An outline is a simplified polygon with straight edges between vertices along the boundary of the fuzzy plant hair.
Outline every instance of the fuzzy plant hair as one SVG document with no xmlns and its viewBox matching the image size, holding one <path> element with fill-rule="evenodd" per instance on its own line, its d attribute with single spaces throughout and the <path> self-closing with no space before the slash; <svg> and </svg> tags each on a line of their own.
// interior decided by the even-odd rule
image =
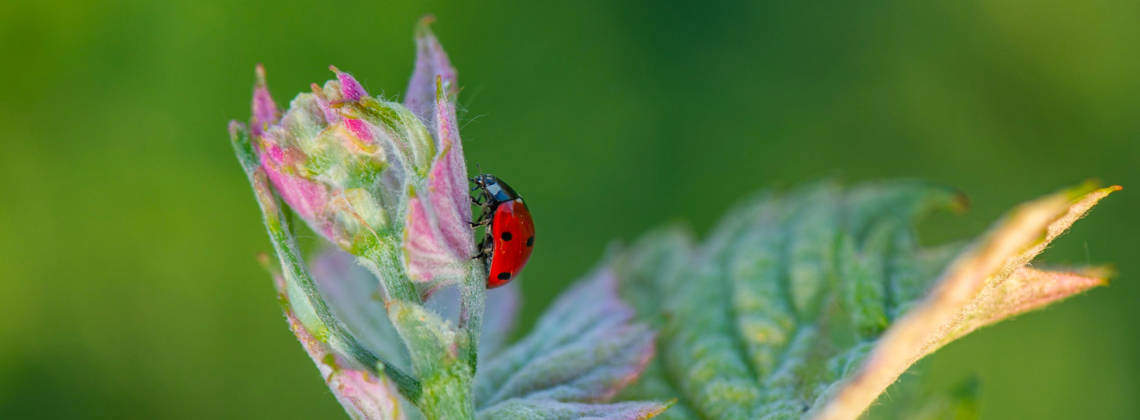
<svg viewBox="0 0 1140 420">
<path fill-rule="evenodd" d="M 347 413 L 357 419 L 639 419 L 657 416 L 673 419 L 854 419 L 864 414 L 887 388 L 921 358 L 974 330 L 1047 305 L 1105 283 L 1106 269 L 1099 267 L 1040 268 L 1030 265 L 1036 255 L 1103 198 L 1119 188 L 1086 184 L 1034 200 L 1017 207 L 973 242 L 923 246 L 915 235 L 915 220 L 932 210 L 962 208 L 962 195 L 943 187 L 917 181 L 891 181 L 845 186 L 833 181 L 756 194 L 729 212 L 707 238 L 698 239 L 679 226 L 655 230 L 629 245 L 612 247 L 606 258 L 554 302 L 524 337 L 508 344 L 519 302 L 518 281 L 494 290 L 486 290 L 487 271 L 476 252 L 463 147 L 456 119 L 457 73 L 424 18 L 416 30 L 417 59 L 403 102 L 371 96 L 354 77 L 332 66 L 333 79 L 295 96 L 283 110 L 270 95 L 264 68 L 257 66 L 250 121 L 229 126 L 234 151 L 253 189 L 274 251 L 262 261 L 271 273 L 288 324 Z M 972 385 L 952 393 L 927 394 L 900 388 L 893 409 L 873 412 L 875 418 L 940 418 L 947 413 L 975 415 Z M 291 221 L 298 220 L 323 238 L 324 248 L 309 257 L 300 252 Z"/>
</svg>

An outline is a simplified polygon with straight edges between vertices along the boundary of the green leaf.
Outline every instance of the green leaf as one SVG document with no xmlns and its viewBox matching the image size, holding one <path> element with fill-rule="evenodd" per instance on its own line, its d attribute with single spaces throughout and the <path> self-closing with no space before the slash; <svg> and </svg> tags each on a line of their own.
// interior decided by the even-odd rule
<svg viewBox="0 0 1140 420">
<path fill-rule="evenodd" d="M 638 413 L 642 417 L 662 411 L 664 404 L 649 402 L 621 405 L 605 405 L 617 392 L 641 373 L 653 354 L 653 334 L 646 325 L 632 322 L 635 312 L 617 298 L 616 279 L 610 270 L 602 269 L 561 296 L 542 317 L 531 334 L 488 360 L 481 368 L 476 378 L 475 396 L 479 418 L 574 418 L 611 413 L 610 418 L 630 418 L 616 413 Z"/>
<path fill-rule="evenodd" d="M 1034 256 L 1100 199 L 1118 187 L 1099 189 L 1088 186 L 1056 194 L 1021 206 L 963 253 L 961 244 L 920 247 L 913 226 L 917 218 L 935 208 L 963 208 L 962 196 L 954 191 L 919 182 L 889 182 L 844 189 L 833 183 L 820 183 L 786 193 L 763 193 L 731 212 L 702 245 L 694 245 L 688 235 L 674 228 L 655 232 L 612 258 L 611 266 L 620 280 L 622 295 L 635 306 L 640 319 L 660 328 L 657 357 L 640 380 L 621 395 L 625 398 L 678 400 L 662 418 L 856 418 L 910 365 L 935 349 L 973 330 L 1102 284 L 1103 273 L 1091 268 L 1075 272 L 1051 272 L 1025 267 Z"/>
<path fill-rule="evenodd" d="M 362 345 L 403 372 L 412 368 L 404 341 L 393 326 L 381 297 L 380 282 L 371 272 L 359 265 L 349 253 L 328 246 L 312 259 L 311 271 L 322 296 L 335 316 L 344 323 L 349 332 L 359 339 Z M 395 313 L 410 313 L 415 320 L 413 331 L 430 333 L 444 331 L 446 338 L 433 333 L 427 337 L 415 336 L 417 348 L 424 349 L 418 354 L 427 356 L 428 371 L 443 372 L 453 368 L 457 377 L 468 377 L 471 373 L 463 366 L 455 366 L 460 358 L 448 350 L 456 339 L 454 330 L 447 329 L 459 319 L 459 287 L 451 286 L 434 293 L 428 300 L 425 311 L 418 309 L 406 310 L 404 303 L 394 303 Z M 519 292 L 516 282 L 489 292 L 485 327 L 479 345 L 479 354 L 493 354 L 511 329 L 518 306 Z M 331 364 L 335 372 L 347 372 L 339 376 L 324 374 L 337 397 L 351 414 L 356 410 L 375 413 L 388 406 L 365 400 L 361 403 L 356 399 L 376 397 L 382 402 L 388 401 L 385 395 L 353 394 L 356 390 L 364 388 L 374 389 L 388 381 L 382 374 L 378 380 L 360 382 L 358 378 L 368 376 L 348 368 L 352 364 L 345 362 Z M 469 394 L 455 395 L 449 388 L 467 388 L 461 384 L 441 388 L 433 381 L 424 384 L 429 399 L 434 395 L 446 395 L 447 403 L 467 401 Z M 399 408 L 412 418 L 419 418 L 423 416 L 415 406 L 404 402 Z M 323 370 L 328 370 L 321 363 L 338 356 L 327 350 L 322 357 L 312 356 Z M 285 304 L 284 308 L 290 319 L 295 319 L 292 309 L 293 305 Z M 311 347 L 301 332 L 296 333 L 308 351 Z M 287 292 L 282 293 L 283 304 L 289 302 Z M 449 381 L 448 374 L 435 376 Z M 336 389 L 331 378 L 338 378 Z M 429 325 L 444 326 L 442 330 Z M 420 402 L 424 404 L 439 404 L 436 402 Z M 389 418 L 373 416 L 365 418 Z"/>
<path fill-rule="evenodd" d="M 571 403 L 540 399 L 512 399 L 492 407 L 479 413 L 479 419 L 493 420 L 504 419 L 533 419 L 556 420 L 591 419 L 645 419 L 654 417 L 666 409 L 667 405 L 651 402 L 626 402 L 606 404 Z"/>
<path fill-rule="evenodd" d="M 470 380 L 473 375 L 472 368 L 460 350 L 466 347 L 467 336 L 433 312 L 420 305 L 400 300 L 390 300 L 388 304 L 388 313 L 391 321 L 408 347 L 415 350 L 410 352 L 413 369 L 419 376 L 422 386 L 422 394 L 417 404 L 428 418 L 472 418 L 475 409 L 470 394 Z"/>
</svg>

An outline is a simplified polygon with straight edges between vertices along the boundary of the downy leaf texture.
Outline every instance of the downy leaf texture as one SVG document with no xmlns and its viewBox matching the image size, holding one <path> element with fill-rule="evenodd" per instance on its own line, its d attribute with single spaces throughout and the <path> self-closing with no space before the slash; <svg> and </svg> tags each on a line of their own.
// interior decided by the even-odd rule
<svg viewBox="0 0 1140 420">
<path fill-rule="evenodd" d="M 824 181 L 784 193 L 763 193 L 733 210 L 703 243 L 697 244 L 682 228 L 656 230 L 610 258 L 610 266 L 620 280 L 621 295 L 634 305 L 639 319 L 658 329 L 657 354 L 640 379 L 621 394 L 622 399 L 678 400 L 661 418 L 783 419 L 788 418 L 849 419 L 859 417 L 892 382 L 923 356 L 977 328 L 1032 310 L 1104 283 L 1105 270 L 1092 268 L 1046 271 L 1026 265 L 1099 200 L 1120 187 L 1099 188 L 1087 185 L 1022 204 L 971 245 L 920 246 L 913 226 L 917 218 L 933 209 L 962 207 L 963 199 L 954 191 L 919 182 L 898 181 L 844 187 Z"/>
<path fill-rule="evenodd" d="M 618 297 L 617 278 L 610 269 L 601 268 L 564 293 L 543 315 L 531 333 L 500 353 L 490 356 L 477 373 L 475 395 L 479 419 L 568 419 L 585 418 L 630 419 L 649 418 L 666 409 L 669 404 L 649 401 L 639 402 L 608 403 L 621 389 L 636 378 L 650 361 L 654 351 L 654 334 L 645 324 L 633 322 L 635 311 Z"/>
<path fill-rule="evenodd" d="M 257 67 L 249 124 L 230 122 L 233 149 L 254 191 L 277 263 L 269 264 L 288 323 L 335 396 L 353 418 L 609 419 L 674 418 L 774 419 L 779 418 L 853 419 L 859 416 L 911 365 L 940 347 L 976 329 L 1043 306 L 1104 283 L 1105 268 L 1088 267 L 1049 271 L 1028 264 L 1054 239 L 1116 187 L 1081 186 L 1021 205 L 973 243 L 920 246 L 913 227 L 916 219 L 932 209 L 963 206 L 959 193 L 920 182 L 886 182 L 844 187 L 827 181 L 788 191 L 762 193 L 730 212 L 707 239 L 699 243 L 681 228 L 653 231 L 627 249 L 614 251 L 600 266 L 555 301 L 528 335 L 507 346 L 519 304 L 518 281 L 498 290 L 485 291 L 486 270 L 476 253 L 463 148 L 454 106 L 460 89 L 454 67 L 429 28 L 430 16 L 417 27 L 417 61 L 403 103 L 370 96 L 354 77 L 331 66 L 336 78 L 295 96 L 285 111 L 270 96 L 264 68 Z M 964 391 L 918 399 L 885 416 L 901 418 L 968 418 L 976 414 L 976 385 Z M 332 245 L 307 262 L 301 254 L 286 210 Z"/>
</svg>

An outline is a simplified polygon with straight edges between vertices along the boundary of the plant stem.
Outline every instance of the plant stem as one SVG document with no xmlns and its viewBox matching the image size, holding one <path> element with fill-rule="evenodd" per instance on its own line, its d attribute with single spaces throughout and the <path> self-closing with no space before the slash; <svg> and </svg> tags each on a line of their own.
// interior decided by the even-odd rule
<svg viewBox="0 0 1140 420">
<path fill-rule="evenodd" d="M 385 303 L 391 320 L 412 358 L 413 368 L 420 381 L 421 391 L 418 399 L 411 399 L 428 419 L 474 419 L 474 405 L 472 395 L 477 339 L 481 325 L 484 291 L 471 288 L 477 279 L 466 277 L 461 285 L 460 332 L 423 307 L 421 297 L 412 281 L 408 278 L 394 246 L 386 243 L 378 243 L 362 250 L 359 261 L 377 276 L 384 288 Z M 478 270 L 474 267 L 468 272 L 477 274 Z"/>
</svg>

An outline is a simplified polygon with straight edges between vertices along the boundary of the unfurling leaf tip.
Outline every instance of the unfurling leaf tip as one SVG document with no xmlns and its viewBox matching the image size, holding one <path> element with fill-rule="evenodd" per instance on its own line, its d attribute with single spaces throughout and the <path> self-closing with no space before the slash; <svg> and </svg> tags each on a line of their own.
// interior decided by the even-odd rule
<svg viewBox="0 0 1140 420">
<path fill-rule="evenodd" d="M 247 176 L 254 173 L 260 165 L 256 154 L 251 143 L 248 128 L 243 124 L 235 120 L 231 120 L 228 126 L 231 139 L 231 144 L 238 160 Z"/>
<path fill-rule="evenodd" d="M 433 36 L 430 26 L 435 22 L 436 18 L 433 14 L 426 14 L 420 18 L 416 26 L 415 35 L 416 39 L 431 36 Z"/>
<path fill-rule="evenodd" d="M 264 65 L 261 63 L 257 63 L 255 66 L 255 71 L 256 87 L 266 87 L 267 85 L 266 71 Z"/>
</svg>

